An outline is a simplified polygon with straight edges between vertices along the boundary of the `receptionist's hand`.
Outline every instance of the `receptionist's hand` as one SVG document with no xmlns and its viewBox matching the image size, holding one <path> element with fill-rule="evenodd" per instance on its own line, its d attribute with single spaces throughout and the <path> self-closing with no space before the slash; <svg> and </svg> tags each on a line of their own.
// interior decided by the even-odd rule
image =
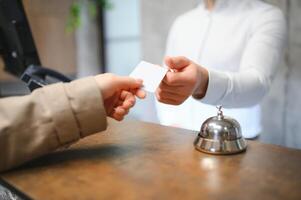
<svg viewBox="0 0 301 200">
<path fill-rule="evenodd" d="M 156 96 L 159 101 L 166 104 L 179 105 L 183 103 L 187 98 L 193 94 L 197 94 L 198 97 L 201 98 L 205 96 L 208 85 L 208 71 L 187 58 L 182 56 L 176 57 L 165 57 L 165 63 L 170 70 L 166 75 L 160 85 L 156 91 Z"/>
</svg>

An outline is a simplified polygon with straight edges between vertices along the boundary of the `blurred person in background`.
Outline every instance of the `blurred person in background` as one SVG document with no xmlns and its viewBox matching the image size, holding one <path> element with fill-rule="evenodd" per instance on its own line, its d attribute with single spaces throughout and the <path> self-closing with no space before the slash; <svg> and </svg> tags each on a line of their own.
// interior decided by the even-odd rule
<svg viewBox="0 0 301 200">
<path fill-rule="evenodd" d="M 157 90 L 156 97 L 160 103 L 156 103 L 158 116 L 161 124 L 195 130 L 199 130 L 201 125 L 207 118 L 216 115 L 216 105 L 221 105 L 226 108 L 224 113 L 238 120 L 241 124 L 243 137 L 254 138 L 258 136 L 261 131 L 261 113 L 259 102 L 269 90 L 278 67 L 283 58 L 283 51 L 286 39 L 286 20 L 280 9 L 259 0 L 203 0 L 198 7 L 184 14 L 176 19 L 172 26 L 168 37 L 166 55 L 165 64 L 170 70 Z"/>
</svg>

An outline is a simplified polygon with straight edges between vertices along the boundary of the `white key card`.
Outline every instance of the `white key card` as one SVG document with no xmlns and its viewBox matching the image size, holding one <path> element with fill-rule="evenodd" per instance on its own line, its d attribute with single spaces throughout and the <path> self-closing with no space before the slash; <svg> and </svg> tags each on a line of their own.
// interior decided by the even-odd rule
<svg viewBox="0 0 301 200">
<path fill-rule="evenodd" d="M 132 72 L 129 76 L 136 79 L 142 79 L 143 81 L 143 89 L 149 92 L 155 92 L 157 88 L 166 74 L 168 70 L 168 69 L 143 61 L 141 61 Z"/>
</svg>

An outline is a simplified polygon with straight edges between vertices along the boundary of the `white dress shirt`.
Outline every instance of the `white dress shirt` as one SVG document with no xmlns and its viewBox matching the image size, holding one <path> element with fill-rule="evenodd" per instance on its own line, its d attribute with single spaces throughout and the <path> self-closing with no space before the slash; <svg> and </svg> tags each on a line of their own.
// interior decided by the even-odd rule
<svg viewBox="0 0 301 200">
<path fill-rule="evenodd" d="M 205 97 L 199 100 L 191 97 L 179 106 L 173 106 L 160 103 L 156 103 L 158 116 L 161 124 L 195 130 L 199 130 L 202 123 L 209 117 L 216 115 L 217 109 L 214 107 L 221 104 L 224 108 L 224 114 L 234 118 L 240 122 L 242 129 L 242 134 L 247 138 L 252 138 L 257 136 L 261 130 L 261 112 L 258 104 L 263 97 L 268 92 L 280 62 L 283 57 L 283 50 L 286 38 L 286 24 L 284 16 L 278 8 L 258 0 L 217 0 L 213 11 L 207 11 L 204 1 L 196 8 L 184 14 L 176 19 L 170 31 L 167 43 L 166 55 L 173 56 L 185 56 L 209 70 L 209 84 Z"/>
</svg>

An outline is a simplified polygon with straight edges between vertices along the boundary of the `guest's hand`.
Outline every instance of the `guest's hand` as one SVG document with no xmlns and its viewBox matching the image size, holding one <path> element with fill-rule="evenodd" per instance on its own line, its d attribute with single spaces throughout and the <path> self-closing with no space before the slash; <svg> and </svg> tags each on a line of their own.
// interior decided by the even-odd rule
<svg viewBox="0 0 301 200">
<path fill-rule="evenodd" d="M 108 116 L 113 118 L 119 121 L 123 120 L 124 116 L 128 114 L 129 110 L 135 105 L 136 99 L 135 97 L 142 99 L 146 97 L 146 92 L 140 89 L 142 86 L 142 80 L 138 80 L 128 77 L 123 77 L 115 75 L 108 73 L 102 74 L 95 76 L 95 79 L 98 84 L 104 101 L 104 105 L 107 115 Z"/>
<path fill-rule="evenodd" d="M 205 96 L 208 85 L 208 71 L 204 68 L 191 61 L 185 57 L 181 56 L 177 57 L 166 57 L 165 62 L 170 70 L 166 75 L 158 88 L 156 92 L 156 96 L 158 100 L 163 103 L 174 105 L 179 105 L 183 103 L 191 94 L 197 93 L 199 98 Z"/>
</svg>

